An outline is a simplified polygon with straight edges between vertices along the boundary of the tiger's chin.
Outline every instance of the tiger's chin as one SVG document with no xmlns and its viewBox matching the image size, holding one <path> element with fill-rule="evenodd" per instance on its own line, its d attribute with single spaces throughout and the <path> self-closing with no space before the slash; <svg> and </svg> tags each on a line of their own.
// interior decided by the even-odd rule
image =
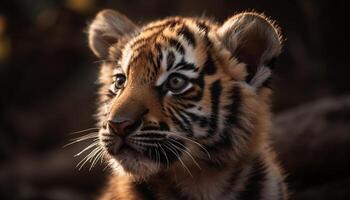
<svg viewBox="0 0 350 200">
<path fill-rule="evenodd" d="M 143 180 L 148 178 L 156 174 L 161 171 L 161 165 L 157 164 L 153 161 L 148 159 L 142 155 L 139 154 L 128 149 L 125 149 L 125 150 L 121 152 L 117 155 L 109 155 L 109 163 L 113 171 L 116 175 L 127 176 L 135 180 Z"/>
</svg>

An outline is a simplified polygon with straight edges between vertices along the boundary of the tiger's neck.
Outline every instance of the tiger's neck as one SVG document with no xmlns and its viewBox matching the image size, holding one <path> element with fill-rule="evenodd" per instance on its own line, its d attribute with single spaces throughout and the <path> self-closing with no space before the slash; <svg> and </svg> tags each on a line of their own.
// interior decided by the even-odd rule
<svg viewBox="0 0 350 200">
<path fill-rule="evenodd" d="M 285 190 L 280 173 L 273 164 L 271 160 L 267 160 L 265 155 L 260 155 L 248 158 L 243 162 L 232 164 L 228 164 L 220 168 L 207 166 L 200 169 L 194 167 L 196 166 L 189 167 L 191 174 L 186 170 L 180 169 L 170 170 L 157 175 L 145 181 L 133 181 L 124 179 L 120 177 L 114 178 L 119 180 L 119 193 L 117 200 L 122 199 L 123 194 L 128 194 L 128 200 L 133 196 L 137 199 L 165 199 L 169 200 L 176 199 L 206 200 L 223 199 L 221 200 L 232 199 L 242 200 L 249 199 L 283 199 Z"/>
</svg>

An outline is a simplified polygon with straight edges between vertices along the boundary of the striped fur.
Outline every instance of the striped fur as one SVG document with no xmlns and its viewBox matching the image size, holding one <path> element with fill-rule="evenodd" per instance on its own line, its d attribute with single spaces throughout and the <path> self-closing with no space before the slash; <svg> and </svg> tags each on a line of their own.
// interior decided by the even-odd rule
<svg viewBox="0 0 350 200">
<path fill-rule="evenodd" d="M 281 52 L 280 37 L 275 25 L 264 16 L 254 13 L 241 13 L 230 18 L 222 25 L 207 19 L 172 17 L 150 23 L 141 27 L 137 26 L 121 14 L 111 10 L 106 10 L 99 13 L 89 28 L 89 44 L 96 56 L 103 60 L 99 79 L 101 84 L 99 110 L 100 144 L 105 151 L 105 157 L 113 172 L 111 176 L 109 185 L 100 199 L 105 200 L 157 199 L 210 200 L 219 199 L 226 200 L 245 200 L 250 199 L 273 200 L 287 199 L 287 194 L 281 170 L 269 145 L 268 136 L 270 124 L 269 97 L 271 93 L 270 81 L 272 72 L 270 63 Z M 136 130 L 124 137 L 113 134 L 107 125 L 107 119 L 124 118 L 141 119 L 142 123 Z M 169 89 L 169 80 L 175 76 L 174 82 L 185 81 L 186 85 L 179 91 Z M 117 74 L 122 74 L 127 78 L 124 86 L 119 89 L 115 87 Z"/>
</svg>

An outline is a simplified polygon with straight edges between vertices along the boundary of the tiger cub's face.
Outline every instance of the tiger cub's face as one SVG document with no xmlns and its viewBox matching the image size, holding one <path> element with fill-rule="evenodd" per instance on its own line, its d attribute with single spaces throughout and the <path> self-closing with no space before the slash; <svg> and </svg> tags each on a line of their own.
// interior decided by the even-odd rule
<svg viewBox="0 0 350 200">
<path fill-rule="evenodd" d="M 272 24 L 263 16 L 253 13 L 244 13 L 231 17 L 222 25 L 203 19 L 174 17 L 154 22 L 140 28 L 120 13 L 110 10 L 104 10 L 98 14 L 89 27 L 89 43 L 92 50 L 104 62 L 101 67 L 100 80 L 102 86 L 100 92 L 100 110 L 99 117 L 101 128 L 99 134 L 100 144 L 104 149 L 111 165 L 118 171 L 126 172 L 136 177 L 146 177 L 161 171 L 179 167 L 186 169 L 190 172 L 193 167 L 200 167 L 206 163 L 213 163 L 222 165 L 235 159 L 251 149 L 250 145 L 258 140 L 265 128 L 265 122 L 260 118 L 266 118 L 266 95 L 269 91 L 269 83 L 271 74 L 270 61 L 279 55 L 281 46 L 278 33 Z"/>
</svg>

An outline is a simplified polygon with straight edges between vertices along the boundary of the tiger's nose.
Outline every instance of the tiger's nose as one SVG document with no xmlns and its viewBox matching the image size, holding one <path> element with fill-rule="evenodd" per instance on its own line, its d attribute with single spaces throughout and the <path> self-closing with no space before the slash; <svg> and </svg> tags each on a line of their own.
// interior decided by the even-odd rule
<svg viewBox="0 0 350 200">
<path fill-rule="evenodd" d="M 108 125 L 110 129 L 111 129 L 113 133 L 119 136 L 125 136 L 132 131 L 133 128 L 138 128 L 136 127 L 135 126 L 135 121 L 131 120 L 126 120 L 118 122 L 112 121 L 113 120 L 108 120 Z"/>
</svg>

